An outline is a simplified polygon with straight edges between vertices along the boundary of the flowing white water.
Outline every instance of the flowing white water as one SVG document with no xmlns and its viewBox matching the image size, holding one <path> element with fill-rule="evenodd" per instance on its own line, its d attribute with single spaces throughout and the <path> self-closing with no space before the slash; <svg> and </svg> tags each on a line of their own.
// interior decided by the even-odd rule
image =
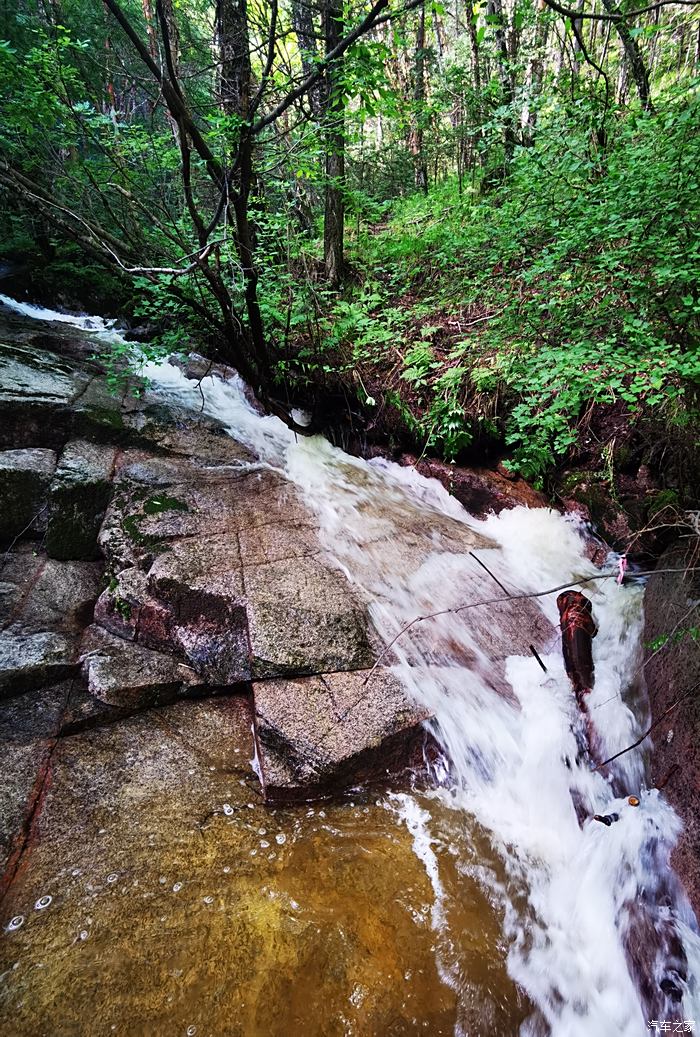
<svg viewBox="0 0 700 1037">
<path fill-rule="evenodd" d="M 15 300 L 10 297 L 0 293 L 0 303 L 18 314 L 37 320 L 66 324 L 98 335 L 105 334 L 111 335 L 118 334 L 115 330 L 117 325 L 116 321 L 110 320 L 106 321 L 100 317 L 88 315 L 76 315 L 50 309 L 36 305 Z"/>
<path fill-rule="evenodd" d="M 237 379 L 206 378 L 196 388 L 175 366 L 145 366 L 157 392 L 222 421 L 234 436 L 293 482 L 317 516 L 323 545 L 366 599 L 376 629 L 387 645 L 415 616 L 443 612 L 402 632 L 386 659 L 417 700 L 428 705 L 435 718 L 434 731 L 448 761 L 432 795 L 437 805 L 448 805 L 466 831 L 478 837 L 483 859 L 479 874 L 503 912 L 509 971 L 536 1007 L 522 1035 L 552 1034 L 556 1037 L 638 1036 L 649 1031 L 649 1020 L 700 1020 L 697 926 L 667 861 L 680 824 L 661 794 L 645 787 L 644 751 L 623 755 L 609 779 L 592 770 L 589 758 L 579 751 L 581 722 L 561 658 L 554 593 L 522 605 L 483 606 L 459 613 L 444 612 L 464 603 L 502 597 L 500 589 L 469 555 L 470 545 L 512 594 L 539 591 L 595 575 L 576 524 L 549 510 L 516 509 L 485 521 L 473 520 L 439 484 L 385 461 L 366 462 L 348 456 L 319 437 L 300 440 L 276 418 L 257 414 Z M 590 698 L 591 734 L 599 760 L 634 742 L 647 726 L 645 696 L 639 679 L 642 588 L 609 580 L 586 584 L 600 632 L 594 642 L 595 686 Z M 437 962 L 445 982 L 454 983 L 451 945 L 460 935 L 448 933 L 439 859 L 434 852 L 430 813 L 408 795 L 388 803 L 406 822 L 433 888 Z M 620 821 L 607 828 L 591 819 L 591 814 L 619 813 Z M 544 674 L 526 647 L 532 640 L 548 668 Z M 637 809 L 626 802 L 630 793 L 642 799 Z"/>
<path fill-rule="evenodd" d="M 405 631 L 393 647 L 392 667 L 416 699 L 429 706 L 450 766 L 449 780 L 433 794 L 489 833 L 495 859 L 484 875 L 505 907 L 505 929 L 510 942 L 509 971 L 540 1010 L 523 1032 L 572 1037 L 606 1034 L 638 1035 L 649 1031 L 634 972 L 653 971 L 654 989 L 677 963 L 665 942 L 673 915 L 683 921 L 688 958 L 697 954 L 693 920 L 667 863 L 680 823 L 658 791 L 644 789 L 643 752 L 625 754 L 616 768 L 614 786 L 577 755 L 575 702 L 563 666 L 558 636 L 537 646 L 548 668 L 545 675 L 532 656 L 513 653 L 501 663 L 488 655 L 501 617 L 483 608 L 434 618 Z M 497 586 L 480 570 L 461 542 L 465 529 L 489 538 L 494 546 L 478 548 L 491 570 L 513 593 L 539 591 L 599 573 L 584 554 L 585 543 L 576 524 L 549 510 L 516 509 L 482 522 L 472 519 L 438 483 L 385 461 L 366 462 L 348 456 L 319 437 L 299 440 L 277 418 L 259 416 L 249 404 L 240 383 L 209 378 L 201 384 L 206 412 L 222 421 L 262 459 L 291 478 L 317 515 L 325 547 L 367 599 L 374 624 L 387 644 L 415 616 L 501 595 Z M 595 642 L 596 680 L 589 707 L 600 760 L 630 744 L 646 728 L 646 702 L 639 682 L 642 588 L 634 585 L 619 587 L 613 579 L 587 584 L 600 630 Z M 434 927 L 444 926 L 443 891 L 426 812 L 405 796 L 396 806 L 408 825 L 435 892 Z M 146 372 L 164 393 L 201 409 L 201 396 L 176 368 L 165 365 Z M 662 1019 L 695 1018 L 698 978 L 687 972 L 682 1010 L 661 994 L 655 1003 Z M 557 624 L 556 593 L 530 606 Z M 441 974 L 450 982 L 449 939 L 439 946 Z M 620 821 L 608 828 L 590 819 L 593 813 L 620 814 Z M 523 642 L 512 627 L 513 617 L 505 617 L 505 636 Z M 641 899 L 648 918 L 644 925 L 634 910 Z M 627 805 L 629 793 L 642 798 L 638 808 Z M 497 674 L 502 666 L 508 687 L 506 695 Z M 650 944 L 650 934 L 658 934 L 659 950 Z"/>
</svg>

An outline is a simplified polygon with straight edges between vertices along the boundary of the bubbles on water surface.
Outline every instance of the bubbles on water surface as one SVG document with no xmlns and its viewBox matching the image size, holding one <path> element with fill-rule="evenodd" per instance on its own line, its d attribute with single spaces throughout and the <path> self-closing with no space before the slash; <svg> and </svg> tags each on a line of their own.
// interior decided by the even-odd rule
<svg viewBox="0 0 700 1037">
<path fill-rule="evenodd" d="M 37 900 L 34 905 L 36 910 L 42 910 L 48 907 L 52 902 L 52 895 L 44 895 Z"/>
<path fill-rule="evenodd" d="M 585 800 L 603 793 L 602 778 L 560 763 L 570 752 L 569 718 L 562 707 L 563 671 L 559 664 L 551 686 L 544 686 L 525 655 L 513 654 L 502 676 L 514 693 L 508 702 L 498 686 L 474 676 L 460 656 L 443 647 L 452 643 L 481 657 L 481 645 L 475 642 L 479 613 L 471 613 L 469 625 L 454 616 L 432 624 L 448 665 L 423 666 L 431 627 L 422 627 L 403 638 L 397 649 L 402 673 L 416 698 L 438 716 L 443 747 L 459 780 L 445 769 L 443 778 L 455 782 L 445 805 L 472 816 L 509 851 L 503 864 L 517 889 L 525 875 L 529 904 L 538 907 L 537 953 L 529 954 L 516 942 L 530 922 L 529 910 L 511 902 L 504 935 L 516 941 L 507 966 L 510 974 L 546 1012 L 553 1034 L 616 1033 L 626 1036 L 642 1031 L 638 994 L 629 978 L 619 926 L 623 893 L 611 879 L 634 858 L 633 878 L 646 881 L 641 852 L 633 853 L 621 832 L 594 833 L 578 826 L 571 807 L 571 783 Z M 252 413 L 237 383 L 212 385 L 210 405 L 225 415 L 228 426 L 264 460 L 284 468 L 319 514 L 322 538 L 353 581 L 382 605 L 389 635 L 413 618 L 421 604 L 454 606 L 451 588 L 463 578 L 478 581 L 466 567 L 464 526 L 490 539 L 489 566 L 521 592 L 534 591 L 593 573 L 577 534 L 557 513 L 538 508 L 520 508 L 482 523 L 471 519 L 439 484 L 383 460 L 368 466 L 319 440 L 296 443 L 290 430 Z M 595 646 L 597 705 L 605 706 L 605 743 L 616 749 L 634 737 L 621 693 L 634 665 L 628 649 L 639 642 L 640 610 L 627 589 L 601 587 L 595 594 L 600 630 Z M 445 856 L 453 857 L 451 842 L 440 845 L 427 822 L 408 828 L 436 895 L 441 888 Z M 367 515 L 374 517 L 415 563 L 414 532 L 433 528 L 430 548 L 416 573 L 405 571 L 402 556 L 383 550 L 388 541 L 367 542 Z M 180 371 L 165 365 L 152 373 L 165 390 L 195 394 Z M 433 906 L 420 900 L 423 924 L 431 918 L 435 932 L 442 930 L 440 895 Z M 641 813 L 627 828 L 638 850 L 644 848 Z M 536 621 L 538 608 L 556 624 L 555 600 L 541 599 L 530 617 Z M 628 795 L 642 778 L 628 761 Z M 581 913 L 575 930 L 569 922 L 580 901 L 594 907 Z M 585 962 L 601 958 L 601 971 L 592 982 Z M 579 1008 L 585 1004 L 588 1030 L 581 1030 Z M 482 620 L 484 637 L 492 634 L 488 619 Z M 661 827 L 668 827 L 668 817 L 659 812 Z M 413 1026 L 428 1027 L 427 1021 L 414 1019 Z"/>
<path fill-rule="evenodd" d="M 234 808 L 228 803 L 223 803 L 223 811 L 225 815 L 230 816 L 234 814 Z"/>
<path fill-rule="evenodd" d="M 23 915 L 17 915 L 12 918 L 9 922 L 6 928 L 8 932 L 14 931 L 20 928 L 23 924 L 25 920 Z"/>
<path fill-rule="evenodd" d="M 180 882 L 175 882 L 172 888 L 172 891 L 176 893 L 180 891 L 182 888 L 182 883 Z"/>
<path fill-rule="evenodd" d="M 275 839 L 277 843 L 277 844 L 282 845 L 286 842 L 286 836 L 284 833 L 280 833 L 275 836 Z"/>
<path fill-rule="evenodd" d="M 118 878 L 118 874 L 116 873 L 111 873 L 107 878 L 107 883 L 112 884 L 116 882 Z"/>
</svg>

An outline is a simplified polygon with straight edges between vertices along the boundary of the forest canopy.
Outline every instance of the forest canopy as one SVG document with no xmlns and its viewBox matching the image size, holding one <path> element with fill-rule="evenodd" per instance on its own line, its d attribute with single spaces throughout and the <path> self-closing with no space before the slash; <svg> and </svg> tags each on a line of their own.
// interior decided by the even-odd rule
<svg viewBox="0 0 700 1037">
<path fill-rule="evenodd" d="M 453 460 L 477 442 L 506 444 L 511 466 L 536 480 L 575 445 L 591 405 L 622 406 L 630 419 L 675 428 L 689 457 L 695 449 L 699 352 L 700 6 L 697 1 L 617 4 L 612 0 L 488 0 L 470 5 L 419 0 L 102 0 L 26 0 L 0 14 L 0 186 L 5 214 L 4 257 L 27 257 L 76 302 L 117 300 L 122 312 L 155 328 L 150 349 L 165 354 L 193 348 L 233 364 L 263 398 L 339 393 L 371 423 L 378 410 L 391 410 L 417 444 Z"/>
</svg>

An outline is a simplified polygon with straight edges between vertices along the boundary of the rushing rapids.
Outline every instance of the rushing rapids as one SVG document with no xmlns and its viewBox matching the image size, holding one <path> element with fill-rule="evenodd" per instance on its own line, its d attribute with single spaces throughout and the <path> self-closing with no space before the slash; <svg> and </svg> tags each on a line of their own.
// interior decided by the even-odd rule
<svg viewBox="0 0 700 1037">
<path fill-rule="evenodd" d="M 502 652 L 502 658 L 491 658 L 488 646 L 495 639 L 507 642 L 513 631 L 498 631 L 499 609 L 484 603 L 511 594 L 533 594 L 586 580 L 599 630 L 594 646 L 595 685 L 587 700 L 597 758 L 605 759 L 634 742 L 649 726 L 641 666 L 642 585 L 632 579 L 620 587 L 613 578 L 591 581 L 601 573 L 586 557 L 584 536 L 575 521 L 551 511 L 518 508 L 480 522 L 467 514 L 439 484 L 384 460 L 368 462 L 351 457 L 319 437 L 299 439 L 277 418 L 258 414 L 239 380 L 208 377 L 194 385 L 175 365 L 146 365 L 144 372 L 162 398 L 204 412 L 223 422 L 261 461 L 292 480 L 318 518 L 325 548 L 364 597 L 392 668 L 415 699 L 429 708 L 442 756 L 433 769 L 433 788 L 426 795 L 390 795 L 384 805 L 405 823 L 434 892 L 430 918 L 439 975 L 466 1002 L 475 995 L 462 966 L 464 945 L 479 942 L 479 933 L 459 929 L 459 884 L 445 881 L 446 860 L 466 884 L 477 882 L 501 919 L 508 973 L 534 1006 L 519 1029 L 523 1037 L 550 1033 L 557 1037 L 588 1037 L 611 1034 L 639 1037 L 653 1020 L 700 1020 L 697 926 L 668 860 L 680 823 L 658 790 L 646 788 L 644 748 L 624 755 L 603 773 L 593 770 L 589 756 L 581 751 L 580 719 L 561 656 L 555 592 L 533 598 L 554 632 L 547 643 L 537 645 L 546 673 L 531 654 Z M 492 576 L 469 555 L 456 551 L 449 530 L 466 524 L 489 544 L 479 554 Z M 471 1004 L 456 1027 L 459 1034 L 473 1033 L 479 1007 Z M 75 318 L 76 324 L 105 336 L 116 334 L 95 318 Z M 619 822 L 607 828 L 592 821 L 593 814 L 619 814 Z M 58 319 L 58 315 L 24 306 L 22 311 L 41 319 Z M 630 794 L 640 798 L 638 808 L 628 804 Z"/>
</svg>

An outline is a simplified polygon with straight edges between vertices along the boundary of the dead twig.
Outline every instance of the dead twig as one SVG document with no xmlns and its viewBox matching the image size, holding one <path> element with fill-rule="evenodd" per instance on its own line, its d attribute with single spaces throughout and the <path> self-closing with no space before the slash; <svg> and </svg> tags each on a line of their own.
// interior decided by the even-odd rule
<svg viewBox="0 0 700 1037">
<path fill-rule="evenodd" d="M 485 564 L 473 551 L 469 551 L 469 555 L 482 567 L 508 597 L 511 597 L 510 593 L 507 589 L 498 579 Z"/>
<path fill-rule="evenodd" d="M 601 769 L 628 752 L 637 747 L 646 739 L 653 729 L 659 725 L 666 717 L 692 694 L 700 685 L 699 681 L 662 713 L 660 717 L 652 723 L 645 733 L 636 741 L 629 746 L 615 754 L 594 768 L 594 772 Z"/>
<path fill-rule="evenodd" d="M 546 590 L 535 592 L 526 592 L 464 604 L 459 606 L 442 609 L 435 612 L 417 616 L 402 628 L 395 636 L 383 649 L 363 683 L 367 684 L 383 659 L 399 638 L 415 625 L 426 620 L 450 614 L 457 614 L 469 609 L 502 603 L 509 601 L 543 597 L 564 590 L 574 587 L 583 586 L 594 581 L 617 578 L 618 574 L 616 570 L 610 573 L 598 574 L 583 579 L 572 581 Z M 635 578 L 651 577 L 655 575 L 686 572 L 700 570 L 700 566 L 691 568 L 654 570 L 637 572 L 633 574 Z"/>
</svg>

